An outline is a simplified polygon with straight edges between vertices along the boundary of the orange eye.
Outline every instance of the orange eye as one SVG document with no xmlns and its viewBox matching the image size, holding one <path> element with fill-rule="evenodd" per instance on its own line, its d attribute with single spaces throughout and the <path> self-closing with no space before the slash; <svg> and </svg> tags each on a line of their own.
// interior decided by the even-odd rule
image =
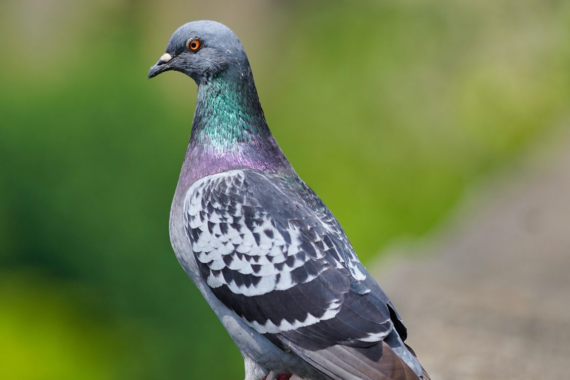
<svg viewBox="0 0 570 380">
<path fill-rule="evenodd" d="M 199 50 L 201 46 L 201 42 L 199 40 L 195 39 L 190 39 L 187 44 L 189 49 L 194 52 L 195 52 Z"/>
</svg>

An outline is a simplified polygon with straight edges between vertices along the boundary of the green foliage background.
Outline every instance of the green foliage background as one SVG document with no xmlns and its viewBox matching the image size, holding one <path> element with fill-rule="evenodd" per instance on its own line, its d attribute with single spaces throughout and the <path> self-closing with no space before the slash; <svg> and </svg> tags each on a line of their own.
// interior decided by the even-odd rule
<svg viewBox="0 0 570 380">
<path fill-rule="evenodd" d="M 169 208 L 189 133 L 196 91 L 192 80 L 171 72 L 148 83 L 145 73 L 163 52 L 172 31 L 186 21 L 211 18 L 229 25 L 241 38 L 249 54 L 268 121 L 276 137 L 301 176 L 319 193 L 341 222 L 360 256 L 368 263 L 388 245 L 404 238 L 423 236 L 443 221 L 465 192 L 498 167 L 503 166 L 568 117 L 570 89 L 570 2 L 549 0 L 519 0 L 463 2 L 436 0 L 307 2 L 263 1 L 66 1 L 0 1 L 0 46 L 4 53 L 0 79 L 0 305 L 0 379 L 217 379 L 242 377 L 241 356 L 213 314 L 181 270 L 171 250 L 167 232 Z"/>
</svg>

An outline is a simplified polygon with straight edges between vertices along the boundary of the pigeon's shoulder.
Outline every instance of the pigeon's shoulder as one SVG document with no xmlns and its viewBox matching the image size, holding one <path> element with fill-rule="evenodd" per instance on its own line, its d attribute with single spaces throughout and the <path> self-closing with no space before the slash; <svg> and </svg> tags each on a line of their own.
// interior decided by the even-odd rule
<svg viewBox="0 0 570 380">
<path fill-rule="evenodd" d="M 184 207 L 185 227 L 202 277 L 218 298 L 259 333 L 265 334 L 277 343 L 292 342 L 298 346 L 310 349 L 319 349 L 339 344 L 354 346 L 368 346 L 385 338 L 394 326 L 388 299 L 358 260 L 342 228 L 316 194 L 296 176 L 282 176 L 251 169 L 241 169 L 217 174 L 203 178 L 192 185 L 186 196 Z"/>
<path fill-rule="evenodd" d="M 282 176 L 253 169 L 242 169 L 229 171 L 209 176 L 197 181 L 188 191 L 185 202 L 188 232 L 197 242 L 193 252 L 202 252 L 204 248 L 210 252 L 216 251 L 215 247 L 205 247 L 206 240 L 214 244 L 225 243 L 238 244 L 236 253 L 248 253 L 253 256 L 277 256 L 271 263 L 276 264 L 286 257 L 296 256 L 294 250 L 303 252 L 302 258 L 306 261 L 319 255 L 326 255 L 336 267 L 348 269 L 353 278 L 358 281 L 365 280 L 366 276 L 364 269 L 339 223 L 318 196 L 297 175 L 288 175 Z M 283 251 L 286 246 L 287 251 L 276 255 L 278 248 Z M 271 246 L 271 252 L 265 252 Z M 261 263 L 267 261 L 260 259 Z"/>
</svg>

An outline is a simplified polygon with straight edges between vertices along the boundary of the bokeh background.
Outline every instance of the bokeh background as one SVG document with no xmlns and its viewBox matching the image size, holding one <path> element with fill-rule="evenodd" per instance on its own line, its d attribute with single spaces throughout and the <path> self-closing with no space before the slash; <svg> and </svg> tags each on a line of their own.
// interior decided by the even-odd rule
<svg viewBox="0 0 570 380">
<path fill-rule="evenodd" d="M 367 266 L 381 259 L 387 248 L 404 241 L 427 238 L 445 222 L 469 192 L 491 176 L 504 172 L 570 117 L 570 2 L 555 0 L 452 1 L 448 0 L 278 1 L 20 0 L 1 0 L 0 5 L 0 47 L 3 52 L 0 79 L 0 379 L 209 379 L 242 378 L 241 356 L 211 310 L 178 265 L 170 246 L 167 228 L 170 204 L 189 134 L 196 92 L 195 83 L 179 74 L 169 73 L 149 82 L 145 75 L 164 50 L 172 31 L 190 20 L 211 19 L 225 23 L 237 33 L 248 52 L 267 119 L 283 150 L 302 177 L 320 195 L 339 219 L 360 256 Z"/>
</svg>

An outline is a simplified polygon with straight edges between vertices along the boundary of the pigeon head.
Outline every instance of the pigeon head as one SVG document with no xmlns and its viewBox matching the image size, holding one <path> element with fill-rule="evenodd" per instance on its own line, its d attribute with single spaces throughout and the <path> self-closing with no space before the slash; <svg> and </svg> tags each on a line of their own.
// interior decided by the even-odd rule
<svg viewBox="0 0 570 380">
<path fill-rule="evenodd" d="M 166 71 L 172 70 L 181 72 L 191 77 L 198 85 L 230 69 L 244 70 L 250 67 L 242 45 L 236 35 L 228 27 L 213 21 L 194 21 L 186 24 L 177 29 L 171 37 L 165 52 L 154 66 L 149 71 L 148 77 L 152 78 Z"/>
</svg>

